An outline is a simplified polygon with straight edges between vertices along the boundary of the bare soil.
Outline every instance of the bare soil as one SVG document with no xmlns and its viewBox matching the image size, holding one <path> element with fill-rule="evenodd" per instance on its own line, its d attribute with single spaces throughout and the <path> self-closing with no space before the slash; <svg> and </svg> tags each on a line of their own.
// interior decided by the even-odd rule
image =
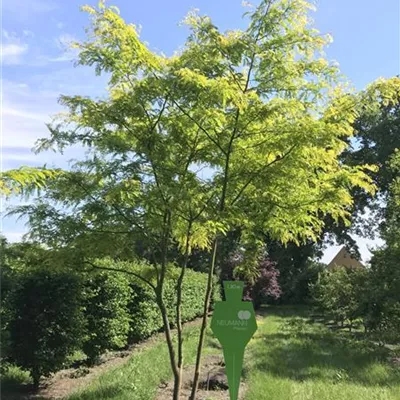
<svg viewBox="0 0 400 400">
<path fill-rule="evenodd" d="M 214 376 L 223 374 L 225 376 L 220 380 L 226 383 L 226 377 L 223 366 L 224 364 L 222 355 L 211 355 L 203 358 L 202 366 L 199 384 L 199 388 L 196 399 L 199 400 L 229 400 L 229 391 L 226 389 L 212 390 L 210 387 L 210 381 Z M 194 366 L 192 365 L 184 368 L 181 396 L 181 400 L 187 400 L 190 396 L 194 371 Z M 171 400 L 173 393 L 173 380 L 166 383 L 160 384 L 155 400 Z M 238 400 L 243 400 L 246 389 L 245 384 L 241 381 Z"/>
</svg>

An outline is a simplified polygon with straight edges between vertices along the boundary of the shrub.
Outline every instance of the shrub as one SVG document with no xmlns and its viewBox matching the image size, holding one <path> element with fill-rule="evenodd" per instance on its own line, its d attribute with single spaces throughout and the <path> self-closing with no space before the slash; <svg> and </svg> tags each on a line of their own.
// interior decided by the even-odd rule
<svg viewBox="0 0 400 400">
<path fill-rule="evenodd" d="M 231 274 L 232 278 L 238 278 L 245 281 L 244 296 L 244 300 L 253 301 L 254 307 L 257 308 L 269 299 L 278 299 L 281 295 L 282 292 L 278 280 L 279 272 L 276 268 L 276 263 L 269 259 L 265 252 L 261 252 L 257 255 L 246 258 L 246 253 L 237 251 L 230 254 L 228 261 L 228 263 L 232 272 Z"/>
<path fill-rule="evenodd" d="M 371 262 L 371 268 L 369 272 L 367 282 L 364 288 L 364 294 L 362 297 L 362 313 L 366 330 L 377 332 L 391 340 L 400 341 L 400 335 L 400 249 L 393 247 L 387 247 L 374 252 Z"/>
<path fill-rule="evenodd" d="M 129 305 L 131 320 L 130 337 L 130 341 L 136 341 L 141 340 L 162 329 L 163 325 L 161 315 L 155 300 L 155 296 L 153 290 L 143 282 L 136 280 L 131 283 L 132 295 Z M 182 321 L 185 322 L 192 320 L 202 315 L 204 299 L 204 295 L 207 283 L 207 274 L 196 272 L 190 269 L 187 269 L 183 283 L 182 298 Z M 169 273 L 164 285 L 164 297 L 171 326 L 175 326 L 176 312 L 176 289 L 177 279 L 180 272 L 179 268 L 170 267 Z M 220 300 L 220 287 L 215 279 L 212 302 Z"/>
<path fill-rule="evenodd" d="M 346 320 L 350 321 L 350 330 L 353 321 L 362 315 L 362 309 L 361 305 L 362 291 L 365 286 L 366 278 L 369 271 L 359 268 L 355 268 L 337 267 L 331 270 L 325 270 L 321 273 L 317 282 L 312 287 L 312 292 L 317 305 L 330 317 L 337 323 L 341 323 L 343 325 Z"/>
<path fill-rule="evenodd" d="M 268 298 L 277 299 L 281 296 L 282 292 L 278 281 L 279 275 L 279 271 L 276 267 L 276 263 L 272 261 L 266 257 L 262 257 L 259 261 L 258 266 L 259 274 L 254 283 L 248 283 L 246 289 L 245 295 L 248 299 L 253 301 L 255 308 L 258 308 L 262 304 L 266 302 Z"/>
<path fill-rule="evenodd" d="M 129 314 L 128 304 L 130 300 L 132 291 L 127 276 L 121 273 L 104 271 L 87 274 L 84 285 L 84 314 L 86 322 L 86 333 L 83 345 L 83 350 L 88 359 L 88 364 L 93 364 L 98 360 L 99 356 L 107 350 L 120 348 L 124 347 L 127 343 L 131 316 Z M 108 264 L 109 260 L 104 260 L 101 264 Z"/>
<path fill-rule="evenodd" d="M 1 318 L 0 335 L 1 342 L 0 343 L 0 351 L 1 359 L 0 372 L 5 365 L 9 356 L 10 346 L 10 341 L 9 324 L 12 317 L 12 312 L 11 314 L 12 306 L 10 303 L 11 298 L 11 294 L 13 290 L 12 286 L 15 286 L 15 277 L 11 279 L 11 270 L 7 265 L 1 264 L 0 279 L 0 283 L 1 287 L 0 291 L 1 295 L 0 318 Z"/>
<path fill-rule="evenodd" d="M 9 325 L 11 313 L 10 294 L 11 296 L 13 285 L 13 275 L 6 256 L 7 252 L 7 240 L 0 235 L 0 374 L 6 363 L 9 346 Z"/>
<path fill-rule="evenodd" d="M 324 270 L 324 264 L 323 264 L 309 260 L 304 262 L 301 269 L 295 270 L 291 275 L 285 270 L 285 281 L 282 283 L 282 274 L 280 274 L 279 280 L 283 294 L 279 300 L 279 303 L 288 304 L 307 304 L 312 302 L 312 296 L 310 292 L 310 286 L 314 284 L 317 280 L 319 274 Z M 281 272 L 280 264 L 278 262 L 277 269 Z"/>
<path fill-rule="evenodd" d="M 35 269 L 22 273 L 19 277 L 17 286 L 10 296 L 10 319 L 8 328 L 9 334 L 9 354 L 12 361 L 22 368 L 30 371 L 34 384 L 37 388 L 41 376 L 47 376 L 61 368 L 68 357 L 81 343 L 84 322 L 82 317 L 81 306 L 81 281 L 79 277 L 67 271 L 44 269 Z"/>
</svg>

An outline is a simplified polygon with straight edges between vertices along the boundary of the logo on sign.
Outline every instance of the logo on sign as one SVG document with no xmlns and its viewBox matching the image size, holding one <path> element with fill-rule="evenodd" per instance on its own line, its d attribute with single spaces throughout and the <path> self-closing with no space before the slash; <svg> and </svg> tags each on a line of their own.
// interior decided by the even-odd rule
<svg viewBox="0 0 400 400">
<path fill-rule="evenodd" d="M 251 316 L 251 315 L 250 311 L 244 310 L 246 311 L 239 311 L 238 314 L 238 318 L 241 320 L 249 320 Z"/>
</svg>

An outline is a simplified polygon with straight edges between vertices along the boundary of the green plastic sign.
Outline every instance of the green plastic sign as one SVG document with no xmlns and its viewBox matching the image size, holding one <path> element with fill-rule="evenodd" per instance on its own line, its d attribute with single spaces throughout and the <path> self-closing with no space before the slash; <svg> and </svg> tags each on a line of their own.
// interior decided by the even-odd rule
<svg viewBox="0 0 400 400">
<path fill-rule="evenodd" d="M 238 396 L 241 376 L 244 352 L 246 346 L 257 329 L 257 325 L 253 305 L 251 301 L 242 302 L 244 282 L 238 281 L 225 281 L 223 282 L 226 301 L 216 302 L 211 323 L 211 329 L 216 337 L 222 345 L 229 388 L 230 400 L 237 400 Z"/>
</svg>

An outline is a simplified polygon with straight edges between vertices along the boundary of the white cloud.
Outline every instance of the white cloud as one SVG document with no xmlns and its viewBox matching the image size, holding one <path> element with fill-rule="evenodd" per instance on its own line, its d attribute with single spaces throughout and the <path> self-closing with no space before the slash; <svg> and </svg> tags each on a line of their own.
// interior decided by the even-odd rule
<svg viewBox="0 0 400 400">
<path fill-rule="evenodd" d="M 34 33 L 32 31 L 28 30 L 25 30 L 25 28 L 22 32 L 25 37 L 34 37 Z"/>
<path fill-rule="evenodd" d="M 48 130 L 45 124 L 52 121 L 52 116 L 61 109 L 57 106 L 56 97 L 41 97 L 40 90 L 34 91 L 22 84 L 22 87 L 18 87 L 19 83 L 7 81 L 4 88 L 3 96 L 2 119 L 2 143 L 3 147 L 22 148 L 32 148 L 37 140 L 48 135 Z M 19 90 L 12 90 L 15 86 Z M 35 101 L 40 98 L 40 102 Z"/>
<path fill-rule="evenodd" d="M 24 111 L 8 110 L 13 112 L 3 115 L 3 122 L 2 143 L 3 147 L 21 148 L 32 149 L 39 138 L 48 137 L 49 132 L 45 124 L 45 119 L 43 118 L 43 114 L 38 114 L 27 111 Z"/>
<path fill-rule="evenodd" d="M 4 39 L 9 40 L 13 38 L 15 34 L 16 33 L 11 32 L 11 33 L 4 29 L 2 29 L 2 35 Z"/>
<path fill-rule="evenodd" d="M 50 121 L 51 117 L 45 114 L 33 112 L 26 111 L 19 109 L 11 108 L 7 107 L 3 107 L 2 110 L 3 116 L 12 116 L 21 118 L 25 119 L 29 119 L 45 123 Z"/>
<path fill-rule="evenodd" d="M 2 35 L 4 42 L 2 40 L 1 51 L 1 62 L 5 65 L 12 65 L 21 64 L 23 61 L 23 55 L 27 52 L 28 48 L 28 44 L 21 41 L 21 39 L 17 36 L 15 32 L 9 32 L 3 29 L 2 31 Z"/>
<path fill-rule="evenodd" d="M 59 8 L 59 6 L 56 2 L 49 0 L 3 0 L 3 9 L 9 12 L 17 15 L 18 17 L 23 18 L 33 13 L 40 14 L 44 13 L 48 13 L 55 10 Z"/>
<path fill-rule="evenodd" d="M 77 41 L 76 37 L 72 35 L 67 33 L 63 33 L 54 40 L 56 45 L 58 49 L 62 50 L 63 52 L 62 54 L 56 57 L 47 57 L 48 61 L 53 62 L 59 62 L 70 61 L 76 59 L 79 53 L 79 50 L 75 48 L 71 48 L 72 43 Z"/>
<path fill-rule="evenodd" d="M 64 23 L 60 21 L 59 20 L 56 24 L 56 25 L 58 29 L 62 29 L 66 26 L 65 23 Z"/>
<path fill-rule="evenodd" d="M 21 64 L 23 61 L 22 55 L 27 52 L 28 48 L 29 47 L 25 44 L 22 45 L 18 44 L 3 44 L 1 50 L 1 62 L 5 65 L 12 65 Z"/>
<path fill-rule="evenodd" d="M 4 57 L 17 56 L 23 54 L 27 49 L 28 48 L 27 45 L 10 44 L 6 44 L 2 46 L 2 56 Z"/>
<path fill-rule="evenodd" d="M 3 165 L 3 169 L 8 170 L 7 164 L 11 162 L 21 162 L 25 164 L 29 163 L 42 164 L 43 161 L 41 156 L 33 153 L 31 150 L 24 147 L 22 148 L 8 148 L 4 146 L 2 147 Z"/>
</svg>

